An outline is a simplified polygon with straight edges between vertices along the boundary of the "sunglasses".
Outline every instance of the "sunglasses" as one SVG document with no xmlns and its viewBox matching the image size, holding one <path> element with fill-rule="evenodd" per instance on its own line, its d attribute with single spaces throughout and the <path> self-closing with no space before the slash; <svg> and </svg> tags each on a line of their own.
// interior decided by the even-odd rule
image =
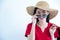
<svg viewBox="0 0 60 40">
<path fill-rule="evenodd" d="M 47 15 L 45 14 L 41 15 L 37 15 L 36 14 L 37 18 L 42 18 L 40 17 L 47 18 Z"/>
</svg>

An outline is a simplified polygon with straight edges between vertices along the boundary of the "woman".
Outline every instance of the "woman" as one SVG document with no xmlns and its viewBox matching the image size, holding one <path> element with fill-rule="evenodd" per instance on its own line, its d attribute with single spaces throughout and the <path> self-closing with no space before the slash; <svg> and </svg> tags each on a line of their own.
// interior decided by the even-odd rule
<svg viewBox="0 0 60 40">
<path fill-rule="evenodd" d="M 32 17 L 32 22 L 27 25 L 27 27 L 25 35 L 26 36 L 28 40 L 57 40 L 57 37 L 59 37 L 58 31 L 57 30 L 58 28 L 59 27 L 54 24 L 49 22 L 50 19 L 54 18 L 57 14 L 58 11 L 50 8 L 49 7 L 48 3 L 44 1 L 41 1 L 37 3 L 35 7 L 33 6 L 31 6 L 27 7 L 27 11 Z"/>
</svg>

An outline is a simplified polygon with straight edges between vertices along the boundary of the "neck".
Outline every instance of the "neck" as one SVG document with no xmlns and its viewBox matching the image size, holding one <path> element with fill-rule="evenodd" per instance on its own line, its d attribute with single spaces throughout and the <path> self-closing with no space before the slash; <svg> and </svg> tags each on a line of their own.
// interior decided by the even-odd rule
<svg viewBox="0 0 60 40">
<path fill-rule="evenodd" d="M 48 23 L 44 21 L 45 22 L 39 22 L 37 23 L 41 26 L 44 26 Z"/>
</svg>

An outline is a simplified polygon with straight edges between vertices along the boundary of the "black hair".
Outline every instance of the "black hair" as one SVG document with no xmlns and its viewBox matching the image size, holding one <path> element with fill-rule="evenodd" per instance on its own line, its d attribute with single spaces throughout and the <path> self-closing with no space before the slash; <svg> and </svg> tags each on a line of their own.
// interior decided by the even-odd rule
<svg viewBox="0 0 60 40">
<path fill-rule="evenodd" d="M 35 7 L 34 10 L 33 15 L 36 14 L 36 10 L 40 8 Z M 49 14 L 46 19 L 46 22 L 49 22 Z M 37 23 L 39 21 L 37 17 Z"/>
<path fill-rule="evenodd" d="M 46 22 L 49 22 L 49 15 L 50 17 L 49 13 L 46 19 Z"/>
</svg>

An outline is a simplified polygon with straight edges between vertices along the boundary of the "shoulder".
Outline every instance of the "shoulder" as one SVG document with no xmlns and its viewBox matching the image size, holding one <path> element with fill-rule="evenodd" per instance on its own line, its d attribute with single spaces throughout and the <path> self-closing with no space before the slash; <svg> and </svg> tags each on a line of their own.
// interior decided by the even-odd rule
<svg viewBox="0 0 60 40">
<path fill-rule="evenodd" d="M 54 23 L 49 22 L 49 23 L 51 26 L 54 25 L 57 27 L 60 27 L 58 26 Z"/>
<path fill-rule="evenodd" d="M 60 26 L 59 26 L 54 23 L 49 23 L 51 26 L 54 25 L 57 27 L 57 30 L 60 30 Z"/>
<path fill-rule="evenodd" d="M 28 23 L 27 25 L 32 25 L 32 23 Z"/>
<path fill-rule="evenodd" d="M 49 22 L 49 27 L 55 26 L 55 28 L 56 26 L 58 30 L 59 26 L 58 26 L 54 23 Z"/>
<path fill-rule="evenodd" d="M 27 28 L 31 28 L 32 27 L 32 23 L 28 23 L 27 26 Z"/>
</svg>

